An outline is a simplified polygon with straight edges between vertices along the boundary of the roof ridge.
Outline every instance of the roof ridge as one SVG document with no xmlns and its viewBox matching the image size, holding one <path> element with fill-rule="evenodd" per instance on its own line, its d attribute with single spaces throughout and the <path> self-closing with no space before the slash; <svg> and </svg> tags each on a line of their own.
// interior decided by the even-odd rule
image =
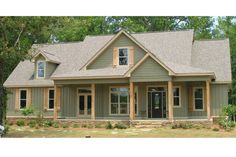
<svg viewBox="0 0 236 157">
<path fill-rule="evenodd" d="M 132 34 L 130 35 L 137 34 L 142 34 L 157 33 L 164 33 L 171 32 L 169 33 L 174 32 L 172 33 L 177 32 L 192 31 L 194 31 L 194 29 L 185 29 L 183 30 L 173 30 L 159 31 L 155 31 L 141 32 L 136 32 L 132 33 L 125 31 L 127 33 Z M 88 35 L 85 37 L 90 37 L 105 36 L 110 36 L 115 35 L 115 33 L 113 34 L 107 34 L 93 35 Z"/>
<path fill-rule="evenodd" d="M 70 41 L 66 42 L 61 42 L 53 43 L 49 43 L 35 44 L 31 45 L 33 46 L 37 46 L 40 45 L 38 46 L 49 45 L 53 45 L 66 44 L 78 43 L 82 43 L 84 41 Z"/>
<path fill-rule="evenodd" d="M 218 41 L 223 40 L 221 41 L 225 40 L 229 40 L 229 38 L 215 38 L 211 39 L 203 39 L 193 40 L 196 41 L 200 42 L 203 41 Z"/>
</svg>

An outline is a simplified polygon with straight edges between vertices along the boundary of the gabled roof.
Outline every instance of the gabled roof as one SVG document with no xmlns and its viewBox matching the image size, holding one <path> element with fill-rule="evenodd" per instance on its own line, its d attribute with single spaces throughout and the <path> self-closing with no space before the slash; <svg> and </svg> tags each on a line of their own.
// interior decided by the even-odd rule
<svg viewBox="0 0 236 157">
<path fill-rule="evenodd" d="M 123 31 L 119 32 L 118 34 L 94 36 L 87 36 L 83 42 L 75 42 L 52 44 L 46 44 L 34 45 L 33 47 L 38 49 L 45 58 L 49 61 L 59 64 L 51 77 L 55 79 L 70 77 L 77 78 L 84 78 L 88 77 L 92 78 L 111 77 L 127 77 L 127 73 L 132 71 L 135 67 L 135 66 L 131 69 L 118 69 L 108 68 L 92 70 L 85 70 L 85 66 L 92 62 L 96 57 L 100 55 L 105 48 L 117 38 L 120 34 L 124 34 L 144 50 L 148 55 L 148 57 L 152 57 L 155 61 L 168 71 L 170 75 L 183 76 L 192 75 L 190 76 L 202 75 L 215 76 L 216 82 L 223 82 L 228 83 L 232 81 L 230 61 L 229 40 L 225 40 L 193 41 L 193 30 L 185 30 L 183 31 L 157 32 L 143 33 L 136 33 L 130 34 Z M 38 80 L 30 81 L 29 73 L 33 74 L 34 64 L 27 61 L 20 62 L 16 69 L 12 73 L 4 84 L 9 86 L 19 84 L 26 84 L 31 82 L 31 85 L 44 84 Z M 30 69 L 33 71 L 22 72 L 22 69 Z M 49 84 L 51 84 L 52 80 L 44 80 Z M 19 80 L 14 77 L 21 76 Z"/>
<path fill-rule="evenodd" d="M 60 64 L 60 61 L 58 57 L 53 54 L 50 53 L 45 51 L 44 49 L 43 51 L 41 51 L 34 55 L 32 59 L 31 58 L 32 62 L 35 62 L 35 59 L 40 55 L 42 55 L 46 60 L 46 61 L 58 64 Z"/>
</svg>

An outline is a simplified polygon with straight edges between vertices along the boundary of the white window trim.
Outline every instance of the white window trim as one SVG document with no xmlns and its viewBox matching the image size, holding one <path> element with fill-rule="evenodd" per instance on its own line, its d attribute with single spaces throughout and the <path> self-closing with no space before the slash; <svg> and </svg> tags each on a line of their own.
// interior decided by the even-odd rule
<svg viewBox="0 0 236 157">
<path fill-rule="evenodd" d="M 42 60 L 38 60 L 36 63 L 36 78 L 39 79 L 44 79 L 46 74 L 46 61 Z M 38 74 L 38 63 L 40 63 L 40 62 L 44 63 L 44 77 L 39 77 Z"/>
<path fill-rule="evenodd" d="M 54 108 L 52 109 L 49 108 L 50 100 L 50 90 L 53 90 L 55 92 L 54 88 L 49 88 L 48 91 L 48 111 L 54 111 Z M 53 98 L 54 102 L 55 100 L 55 98 Z M 54 96 L 55 97 L 55 93 Z"/>
<path fill-rule="evenodd" d="M 19 109 L 22 110 L 26 108 L 22 108 L 21 107 L 21 100 L 26 100 L 26 106 L 27 108 L 27 101 L 28 93 L 28 89 L 21 88 L 23 89 L 19 89 Z M 26 99 L 21 99 L 21 91 L 26 91 Z"/>
<path fill-rule="evenodd" d="M 118 47 L 118 61 L 117 65 L 122 67 L 123 66 L 128 66 L 129 64 L 129 47 Z M 127 65 L 121 65 L 119 64 L 119 60 L 120 56 L 119 55 L 119 50 L 121 49 L 127 49 L 127 56 L 128 54 L 127 59 Z"/>
<path fill-rule="evenodd" d="M 204 111 L 205 109 L 205 105 L 204 98 L 205 100 L 204 95 L 205 95 L 204 91 L 204 87 L 193 87 L 193 110 L 196 111 Z M 203 108 L 201 109 L 196 109 L 195 100 L 195 90 L 198 89 L 202 89 L 203 97 L 202 95 Z"/>
<path fill-rule="evenodd" d="M 130 91 L 129 86 L 110 86 L 109 89 L 109 115 L 116 116 L 125 115 L 129 115 L 130 111 L 130 98 L 129 100 L 130 96 Z M 118 101 L 118 114 L 112 114 L 111 111 L 111 93 L 115 93 L 116 92 L 111 92 L 111 88 L 128 88 L 128 104 L 127 102 L 128 107 L 127 105 L 128 111 L 127 109 L 128 113 L 126 114 L 120 114 L 120 105 Z M 137 103 L 136 114 L 134 115 L 138 116 L 139 114 L 138 115 L 139 111 L 138 113 L 139 109 L 138 96 L 138 86 L 136 86 L 135 85 L 134 90 L 137 95 L 137 100 L 135 101 L 137 101 L 136 105 Z"/>
<path fill-rule="evenodd" d="M 179 99 L 179 106 L 175 106 L 174 104 L 174 100 L 175 96 L 174 95 L 174 90 L 173 93 L 173 108 L 181 108 L 181 86 L 173 86 L 173 88 L 179 88 L 179 97 L 178 95 Z"/>
</svg>

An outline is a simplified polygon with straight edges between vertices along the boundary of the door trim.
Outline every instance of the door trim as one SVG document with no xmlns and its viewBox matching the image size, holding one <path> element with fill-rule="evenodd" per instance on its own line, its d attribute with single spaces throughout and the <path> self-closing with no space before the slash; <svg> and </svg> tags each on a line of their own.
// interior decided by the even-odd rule
<svg viewBox="0 0 236 157">
<path fill-rule="evenodd" d="M 77 108 L 76 115 L 79 119 L 79 117 L 85 118 L 89 118 L 92 116 L 87 114 L 87 111 L 88 108 L 86 107 L 88 106 L 87 101 L 87 97 L 90 96 L 92 97 L 92 93 L 79 93 L 79 89 L 87 89 L 91 90 L 91 88 L 87 87 L 79 87 L 81 88 L 76 88 L 77 95 L 76 93 L 77 97 L 76 100 L 77 98 L 77 104 L 76 102 L 77 105 L 76 110 Z M 82 115 L 80 115 L 79 110 L 79 96 L 84 96 L 85 101 L 84 99 L 85 105 L 84 103 L 85 106 L 84 113 L 86 113 L 86 114 Z"/>
<path fill-rule="evenodd" d="M 166 118 L 149 118 L 148 115 L 148 88 L 151 87 L 163 87 L 165 89 L 166 93 L 166 114 L 167 115 L 168 108 L 167 102 L 168 98 L 167 93 L 167 85 L 147 85 L 146 88 L 146 93 L 145 91 L 146 97 L 146 118 L 149 119 L 167 119 L 167 117 L 167 116 L 166 117 Z"/>
</svg>

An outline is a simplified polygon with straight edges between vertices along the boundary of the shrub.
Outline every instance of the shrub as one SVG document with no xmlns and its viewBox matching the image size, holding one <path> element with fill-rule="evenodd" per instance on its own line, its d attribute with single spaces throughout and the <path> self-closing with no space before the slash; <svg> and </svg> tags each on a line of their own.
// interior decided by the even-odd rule
<svg viewBox="0 0 236 157">
<path fill-rule="evenodd" d="M 54 124 L 53 123 L 51 120 L 46 120 L 43 122 L 43 126 L 46 127 L 50 127 Z"/>
<path fill-rule="evenodd" d="M 89 124 L 88 126 L 87 124 L 87 128 L 93 128 L 93 125 Z"/>
<path fill-rule="evenodd" d="M 114 127 L 114 128 L 121 129 L 127 129 L 127 125 L 126 125 L 122 123 L 116 123 Z"/>
<path fill-rule="evenodd" d="M 87 124 L 82 124 L 82 128 L 87 128 Z"/>
<path fill-rule="evenodd" d="M 223 115 L 230 117 L 229 118 L 229 120 L 233 120 L 235 123 L 236 119 L 235 121 L 236 111 L 236 105 L 228 104 L 229 105 L 225 105 L 223 108 Z"/>
<path fill-rule="evenodd" d="M 6 134 L 9 130 L 10 126 L 9 128 L 9 125 L 5 125 L 5 127 L 3 133 Z"/>
<path fill-rule="evenodd" d="M 103 128 L 102 124 L 95 124 L 95 128 Z"/>
<path fill-rule="evenodd" d="M 219 123 L 220 127 L 228 131 L 234 130 L 233 129 L 235 126 L 235 122 L 231 121 L 230 120 L 226 118 L 221 118 L 223 119 L 219 120 Z"/>
<path fill-rule="evenodd" d="M 53 124 L 54 129 L 55 128 L 59 128 L 59 124 L 60 123 L 56 122 L 54 123 Z"/>
<path fill-rule="evenodd" d="M 113 127 L 111 123 L 112 122 L 107 122 L 106 127 L 106 129 L 113 129 Z"/>
<path fill-rule="evenodd" d="M 214 128 L 211 130 L 215 131 L 219 131 L 219 128 Z"/>
<path fill-rule="evenodd" d="M 171 127 L 172 129 L 176 129 L 179 128 L 179 125 L 176 123 L 172 124 Z"/>
<path fill-rule="evenodd" d="M 29 121 L 27 125 L 32 128 L 36 126 L 36 121 L 34 120 L 30 120 L 32 121 Z"/>
<path fill-rule="evenodd" d="M 73 128 L 79 128 L 81 126 L 78 124 L 73 124 Z"/>
<path fill-rule="evenodd" d="M 24 126 L 25 125 L 25 121 L 23 120 L 17 120 L 16 124 L 18 125 L 16 126 Z"/>
<path fill-rule="evenodd" d="M 8 126 L 11 126 L 15 124 L 13 123 L 15 122 L 11 121 L 7 123 L 10 125 Z"/>
<path fill-rule="evenodd" d="M 22 110 L 21 109 L 21 114 L 25 116 L 28 116 L 34 113 L 34 110 L 32 106 L 31 106 L 27 108 L 26 108 Z"/>
<path fill-rule="evenodd" d="M 193 127 L 194 126 L 190 123 L 180 123 L 180 128 L 187 129 L 189 129 Z"/>
<path fill-rule="evenodd" d="M 69 126 L 69 125 L 65 123 L 63 124 L 62 125 L 63 128 L 68 128 Z"/>
</svg>

